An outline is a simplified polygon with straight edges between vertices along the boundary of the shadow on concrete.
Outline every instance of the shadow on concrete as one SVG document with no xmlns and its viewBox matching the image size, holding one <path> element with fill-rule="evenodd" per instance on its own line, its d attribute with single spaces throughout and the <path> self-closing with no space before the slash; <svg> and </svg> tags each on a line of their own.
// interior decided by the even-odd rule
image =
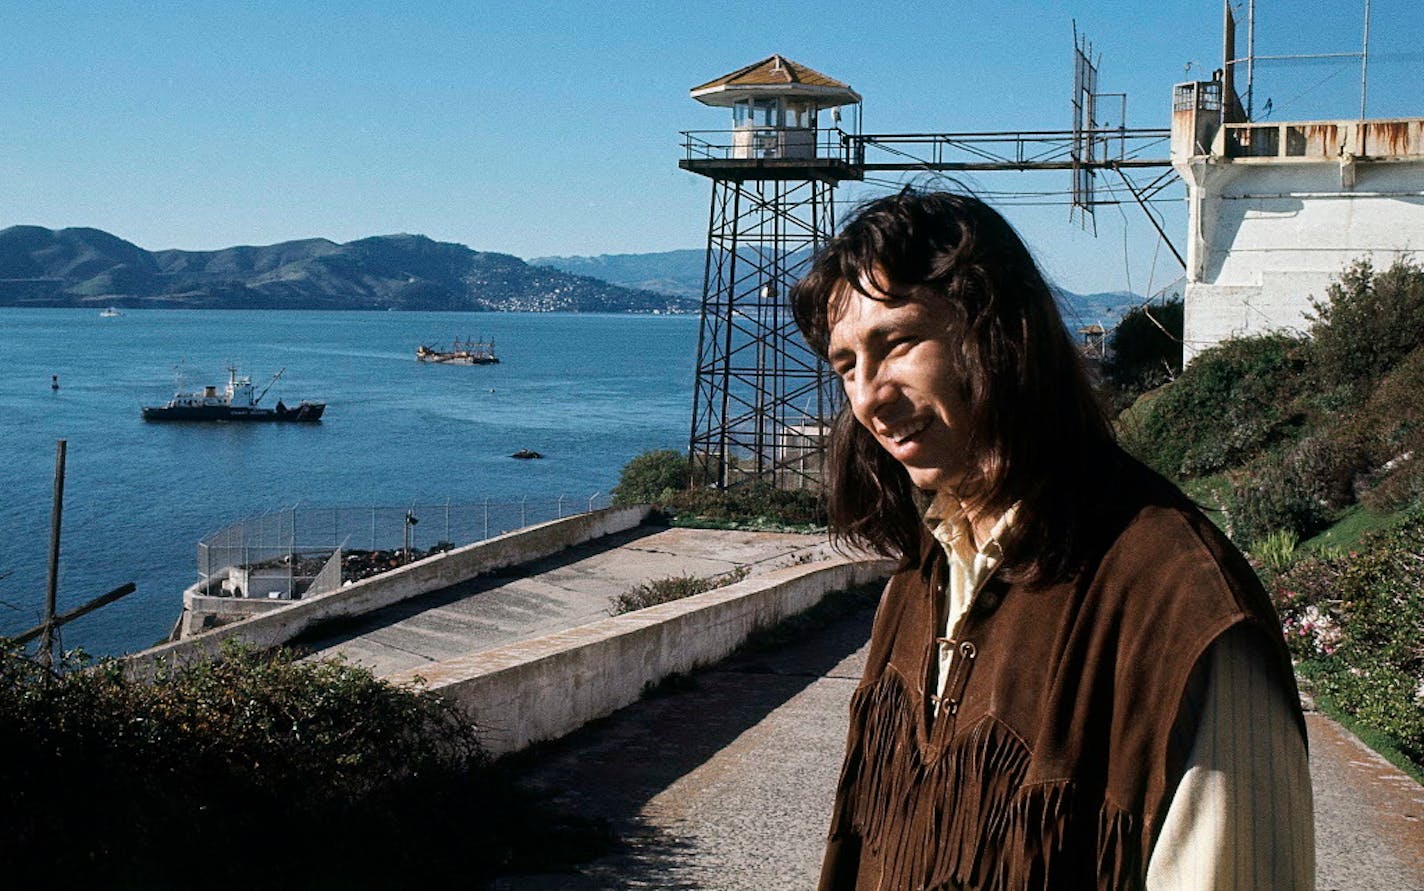
<svg viewBox="0 0 1424 891">
<path fill-rule="evenodd" d="M 665 527 L 644 524 L 570 547 L 547 557 L 514 566 L 497 569 L 470 579 L 357 616 L 332 618 L 316 623 L 291 640 L 288 646 L 301 652 L 314 652 L 336 648 L 362 636 L 409 619 L 424 612 L 453 604 L 501 587 L 515 581 L 566 567 L 598 554 L 631 544 L 662 531 Z"/>
<path fill-rule="evenodd" d="M 640 701 L 552 743 L 542 744 L 505 760 L 522 785 L 560 812 L 606 822 L 620 840 L 615 851 L 570 873 L 504 876 L 493 885 L 500 891 L 540 891 L 544 889 L 645 888 L 693 888 L 678 876 L 678 862 L 688 854 L 688 844 L 648 824 L 639 814 L 649 801 L 703 764 L 818 679 L 827 676 L 868 640 L 874 605 L 863 602 L 849 612 L 774 648 L 747 649 L 712 667 L 668 681 Z"/>
</svg>

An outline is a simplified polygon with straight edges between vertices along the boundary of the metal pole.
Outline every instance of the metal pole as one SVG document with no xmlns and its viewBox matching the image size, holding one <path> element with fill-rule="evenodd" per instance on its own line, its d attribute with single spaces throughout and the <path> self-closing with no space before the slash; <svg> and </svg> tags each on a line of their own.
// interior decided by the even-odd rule
<svg viewBox="0 0 1424 891">
<path fill-rule="evenodd" d="M 47 668 L 53 668 L 54 629 L 57 600 L 58 568 L 59 562 L 63 496 L 67 443 L 66 439 L 58 439 L 57 444 L 51 523 L 51 530 L 45 608 L 39 655 L 40 663 Z"/>
<path fill-rule="evenodd" d="M 1367 84 L 1368 51 L 1369 45 L 1370 19 L 1370 0 L 1364 0 L 1364 18 L 1361 60 L 1361 90 L 1360 119 L 1364 120 L 1366 116 Z"/>
<path fill-rule="evenodd" d="M 1254 20 L 1255 0 L 1248 0 L 1248 41 L 1247 64 L 1247 103 L 1246 116 L 1248 121 L 1253 120 L 1254 79 L 1254 63 L 1255 59 L 1254 44 Z"/>
</svg>

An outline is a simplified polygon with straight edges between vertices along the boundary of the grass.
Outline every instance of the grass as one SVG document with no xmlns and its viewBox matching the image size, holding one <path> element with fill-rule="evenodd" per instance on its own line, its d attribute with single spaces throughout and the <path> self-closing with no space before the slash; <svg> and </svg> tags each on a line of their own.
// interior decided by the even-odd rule
<svg viewBox="0 0 1424 891">
<path fill-rule="evenodd" d="M 1391 526 L 1400 516 L 1396 513 L 1379 513 L 1363 505 L 1357 504 L 1347 509 L 1338 521 L 1322 532 L 1300 544 L 1300 550 L 1321 553 L 1349 550 L 1357 546 L 1365 534 Z"/>
<path fill-rule="evenodd" d="M 1182 491 L 1205 510 L 1220 511 L 1226 503 L 1231 489 L 1231 483 L 1227 474 L 1222 472 L 1185 481 L 1180 484 Z"/>
</svg>

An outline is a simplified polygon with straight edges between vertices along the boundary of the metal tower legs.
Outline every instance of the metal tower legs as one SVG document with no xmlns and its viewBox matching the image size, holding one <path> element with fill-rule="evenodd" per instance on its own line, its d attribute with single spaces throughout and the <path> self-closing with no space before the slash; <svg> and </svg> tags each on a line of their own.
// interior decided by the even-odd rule
<svg viewBox="0 0 1424 891">
<path fill-rule="evenodd" d="M 833 233 L 833 184 L 815 181 L 737 181 L 714 179 L 699 339 L 690 446 L 694 482 L 713 483 L 722 488 L 756 479 L 785 489 L 819 486 L 825 435 L 841 394 L 823 361 L 806 346 L 795 326 L 788 300 L 789 287 L 805 273 L 815 250 Z"/>
</svg>

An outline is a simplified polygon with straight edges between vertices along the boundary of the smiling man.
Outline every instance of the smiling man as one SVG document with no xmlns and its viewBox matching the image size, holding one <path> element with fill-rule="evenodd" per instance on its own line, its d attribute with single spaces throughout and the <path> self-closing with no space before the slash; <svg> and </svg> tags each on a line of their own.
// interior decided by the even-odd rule
<svg viewBox="0 0 1424 891">
<path fill-rule="evenodd" d="M 851 726 L 821 882 L 821 889 L 1305 889 L 1313 886 L 1313 827 L 1303 719 L 1276 615 L 1248 563 L 1184 495 L 1118 448 L 1048 288 L 1025 246 L 999 214 L 969 196 L 905 192 L 865 205 L 820 254 L 791 297 L 801 330 L 841 378 L 848 402 L 832 430 L 826 486 L 832 528 L 839 538 L 901 560 L 876 613 L 865 674 L 851 701 Z"/>
</svg>

